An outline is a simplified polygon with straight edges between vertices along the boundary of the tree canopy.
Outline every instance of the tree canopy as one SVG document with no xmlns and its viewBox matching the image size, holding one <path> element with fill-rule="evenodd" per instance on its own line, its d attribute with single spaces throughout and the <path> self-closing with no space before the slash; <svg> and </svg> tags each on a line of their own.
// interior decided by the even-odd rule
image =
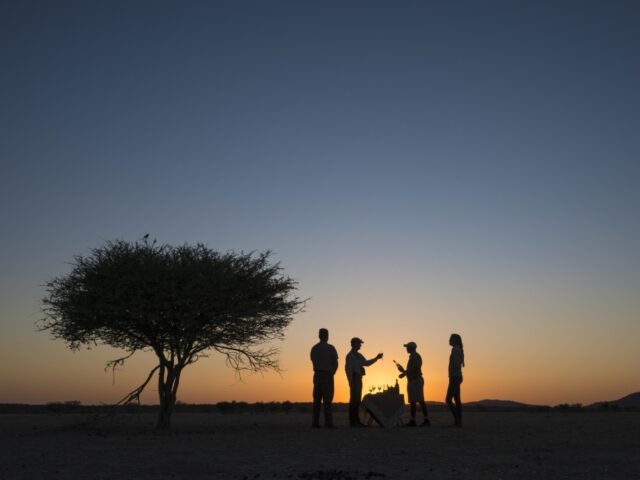
<svg viewBox="0 0 640 480">
<path fill-rule="evenodd" d="M 124 398 L 122 403 L 137 400 L 157 370 L 160 407 L 158 426 L 168 428 L 182 370 L 212 350 L 225 355 L 227 364 L 239 373 L 243 371 L 279 370 L 277 359 L 278 349 L 268 345 L 272 340 L 281 339 L 294 314 L 302 310 L 305 302 L 294 295 L 296 282 L 283 274 L 280 265 L 270 261 L 271 253 L 220 253 L 201 244 L 174 246 L 148 241 L 146 237 L 143 241 L 129 242 L 122 240 L 110 241 L 86 255 L 74 257 L 71 272 L 47 282 L 43 305 L 44 317 L 40 322 L 40 329 L 50 331 L 54 338 L 64 340 L 71 349 L 102 344 L 125 350 L 127 355 L 109 362 L 108 366 L 114 368 L 138 351 L 152 350 L 158 359 L 158 363 L 143 383 Z"/>
</svg>

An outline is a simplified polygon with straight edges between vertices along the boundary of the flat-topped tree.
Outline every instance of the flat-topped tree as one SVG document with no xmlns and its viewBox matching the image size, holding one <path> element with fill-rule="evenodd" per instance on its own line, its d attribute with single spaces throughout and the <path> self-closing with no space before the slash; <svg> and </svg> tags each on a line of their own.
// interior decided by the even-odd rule
<svg viewBox="0 0 640 480">
<path fill-rule="evenodd" d="M 74 257 L 71 272 L 47 283 L 47 294 L 43 301 L 45 317 L 40 322 L 40 329 L 50 331 L 54 338 L 63 339 L 71 349 L 102 344 L 124 350 L 127 355 L 107 363 L 107 368 L 115 368 L 138 351 L 152 350 L 159 360 L 144 382 L 121 400 L 119 404 L 138 401 L 142 392 L 158 371 L 159 411 L 158 428 L 169 428 L 182 370 L 213 350 L 225 355 L 227 364 L 239 374 L 243 371 L 279 370 L 277 360 L 278 349 L 264 345 L 275 339 L 281 339 L 294 314 L 302 310 L 304 302 L 294 295 L 296 282 L 283 275 L 279 263 L 270 263 L 270 253 L 219 253 L 201 244 L 176 246 L 157 244 L 146 239 L 138 242 L 111 241 L 83 256 Z"/>
</svg>

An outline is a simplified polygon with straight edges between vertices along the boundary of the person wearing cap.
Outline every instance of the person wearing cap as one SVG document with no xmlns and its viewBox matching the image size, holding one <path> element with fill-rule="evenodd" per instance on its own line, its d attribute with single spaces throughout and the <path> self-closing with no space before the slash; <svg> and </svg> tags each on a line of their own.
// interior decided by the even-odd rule
<svg viewBox="0 0 640 480">
<path fill-rule="evenodd" d="M 346 358 L 345 369 L 350 388 L 349 415 L 350 426 L 355 427 L 361 427 L 366 426 L 360 421 L 359 414 L 359 410 L 362 394 L 362 378 L 365 374 L 365 367 L 373 364 L 383 357 L 383 353 L 379 353 L 376 357 L 368 360 L 359 352 L 362 344 L 364 343 L 362 339 L 355 337 L 351 339 L 351 349 Z"/>
<path fill-rule="evenodd" d="M 416 403 L 420 403 L 424 419 L 423 420 L 422 426 L 430 426 L 427 407 L 424 398 L 424 381 L 421 370 L 422 362 L 421 356 L 417 352 L 417 347 L 416 343 L 411 341 L 403 345 L 409 354 L 409 359 L 406 368 L 397 364 L 397 367 L 400 372 L 399 378 L 407 377 L 407 391 L 411 418 L 407 426 L 413 427 L 416 426 Z"/>
<path fill-rule="evenodd" d="M 312 347 L 310 355 L 314 370 L 313 385 L 313 397 L 312 428 L 319 428 L 320 407 L 322 402 L 324 407 L 324 422 L 326 428 L 334 428 L 332 413 L 332 403 L 334 392 L 334 376 L 338 366 L 338 355 L 334 346 L 328 343 L 329 333 L 327 329 L 321 328 L 319 331 L 319 342 Z"/>
</svg>

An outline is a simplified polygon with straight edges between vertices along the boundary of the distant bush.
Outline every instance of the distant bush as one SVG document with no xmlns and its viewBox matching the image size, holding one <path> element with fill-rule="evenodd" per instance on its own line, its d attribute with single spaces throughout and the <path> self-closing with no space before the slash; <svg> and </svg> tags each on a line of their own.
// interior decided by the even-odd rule
<svg viewBox="0 0 640 480">
<path fill-rule="evenodd" d="M 542 406 L 531 406 L 526 410 L 532 413 L 547 413 L 552 411 L 552 407 L 544 405 Z"/>
<path fill-rule="evenodd" d="M 67 413 L 76 412 L 80 410 L 82 405 L 80 401 L 74 400 L 62 402 L 51 402 L 46 404 L 46 408 L 48 412 L 55 413 Z"/>
<path fill-rule="evenodd" d="M 310 413 L 312 409 L 312 408 L 311 404 L 305 403 L 301 403 L 296 405 L 296 410 L 299 413 Z"/>
<path fill-rule="evenodd" d="M 597 406 L 597 411 L 609 412 L 616 412 L 620 410 L 619 404 L 607 402 L 603 402 Z"/>
<path fill-rule="evenodd" d="M 52 402 L 45 404 L 32 405 L 24 404 L 0 404 L 0 414 L 18 414 L 23 413 L 36 414 L 47 413 L 64 414 L 68 413 L 73 414 L 83 413 L 90 414 L 106 413 L 113 414 L 121 413 L 128 414 L 155 413 L 158 409 L 158 405 L 147 405 L 134 402 L 123 405 L 83 405 L 80 401 L 73 400 L 61 402 Z M 182 413 L 208 413 L 235 414 L 310 414 L 312 410 L 312 404 L 308 402 L 293 402 L 289 401 L 277 402 L 262 402 L 252 403 L 232 401 L 225 401 L 214 404 L 191 404 L 179 401 L 175 405 L 176 411 Z M 348 412 L 348 404 L 338 402 L 333 404 L 333 412 Z"/>
<path fill-rule="evenodd" d="M 586 411 L 581 403 L 569 404 L 564 403 L 566 404 L 561 404 L 554 407 L 556 409 L 562 412 L 582 413 L 582 412 Z"/>
<path fill-rule="evenodd" d="M 217 402 L 216 406 L 220 413 L 225 414 L 236 413 L 236 407 L 235 402 Z"/>
<path fill-rule="evenodd" d="M 142 406 L 137 403 L 131 402 L 125 405 L 124 404 L 125 412 L 128 413 L 141 413 L 141 407 Z"/>
<path fill-rule="evenodd" d="M 305 413 L 310 412 L 311 410 L 310 404 L 301 404 L 288 401 L 280 402 L 257 402 L 253 404 L 249 404 L 245 402 L 228 402 L 218 402 L 215 406 L 220 413 L 225 414 L 233 414 L 246 413 L 263 414 L 290 413 L 293 411 Z"/>
<path fill-rule="evenodd" d="M 249 407 L 248 403 L 244 402 L 235 402 L 237 401 L 227 402 L 217 402 L 216 407 L 220 413 L 225 414 L 243 413 L 247 412 Z"/>
<path fill-rule="evenodd" d="M 278 402 L 256 402 L 253 407 L 254 407 L 254 413 L 260 414 L 273 413 L 278 413 L 283 411 L 282 404 Z"/>
</svg>

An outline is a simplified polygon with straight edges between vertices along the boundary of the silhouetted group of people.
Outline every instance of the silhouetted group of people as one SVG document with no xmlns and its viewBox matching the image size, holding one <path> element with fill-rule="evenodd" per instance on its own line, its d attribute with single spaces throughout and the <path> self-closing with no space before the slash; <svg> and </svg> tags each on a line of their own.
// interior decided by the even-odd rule
<svg viewBox="0 0 640 480">
<path fill-rule="evenodd" d="M 322 327 L 319 331 L 319 342 L 312 347 L 310 355 L 314 370 L 312 428 L 320 428 L 320 418 L 321 404 L 324 408 L 324 428 L 336 428 L 333 421 L 332 404 L 334 393 L 334 376 L 338 368 L 338 355 L 334 346 L 328 343 L 329 331 Z M 371 366 L 383 357 L 383 352 L 368 360 L 359 351 L 364 341 L 355 336 L 351 341 L 351 349 L 346 357 L 345 370 L 350 389 L 349 412 L 349 423 L 351 427 L 366 427 L 361 421 L 359 413 L 362 395 L 363 377 L 365 373 L 365 367 Z M 407 378 L 407 394 L 410 407 L 410 421 L 405 425 L 411 427 L 417 426 L 416 419 L 417 404 L 421 407 L 423 418 L 422 426 L 431 426 L 424 396 L 424 379 L 422 373 L 422 358 L 418 352 L 416 343 L 412 341 L 404 344 L 409 356 L 406 368 L 396 363 L 399 373 L 399 378 Z M 462 371 L 464 364 L 464 352 L 461 336 L 453 333 L 448 341 L 452 348 L 448 366 L 449 382 L 445 400 L 454 417 L 454 426 L 462 426 L 462 409 L 460 387 L 463 380 Z"/>
</svg>

